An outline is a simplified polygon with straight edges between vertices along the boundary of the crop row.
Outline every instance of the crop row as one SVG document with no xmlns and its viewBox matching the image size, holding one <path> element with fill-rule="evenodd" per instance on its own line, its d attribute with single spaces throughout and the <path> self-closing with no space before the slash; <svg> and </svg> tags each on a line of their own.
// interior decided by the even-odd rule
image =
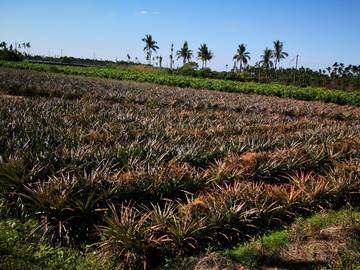
<svg viewBox="0 0 360 270">
<path fill-rule="evenodd" d="M 5 164 L 0 167 L 3 195 L 11 211 L 18 210 L 23 215 L 39 219 L 39 230 L 54 243 L 70 244 L 89 243 L 97 242 L 100 250 L 117 261 L 130 265 L 142 262 L 146 270 L 147 263 L 156 263 L 156 258 L 162 258 L 167 255 L 176 256 L 189 255 L 208 246 L 217 247 L 229 246 L 269 228 L 282 226 L 300 215 L 307 215 L 321 210 L 338 208 L 344 205 L 355 206 L 359 204 L 358 197 L 360 190 L 359 174 L 354 178 L 352 169 L 358 167 L 358 163 L 350 167 L 339 166 L 332 172 L 320 177 L 312 173 L 304 174 L 294 174 L 288 178 L 289 183 L 281 185 L 258 184 L 241 181 L 214 187 L 195 196 L 189 194 L 186 201 L 170 199 L 152 204 L 135 204 L 130 201 L 118 202 L 118 197 L 113 186 L 90 175 L 82 179 L 68 176 L 54 177 L 46 181 L 24 184 L 10 172 L 16 173 L 12 164 Z"/>
<path fill-rule="evenodd" d="M 0 211 L 5 208 L 7 217 L 33 218 L 38 220 L 40 233 L 49 243 L 74 246 L 91 244 L 119 264 L 152 266 L 166 257 L 182 256 L 204 251 L 209 247 L 220 248 L 234 245 L 248 238 L 275 227 L 281 227 L 300 215 L 307 215 L 325 209 L 359 205 L 360 177 L 360 108 L 356 107 L 279 98 L 189 89 L 174 89 L 170 87 L 24 70 L 0 68 Z"/>
<path fill-rule="evenodd" d="M 77 75 L 89 76 L 93 76 L 123 80 L 129 80 L 141 82 L 147 82 L 165 85 L 183 87 L 189 87 L 197 89 L 206 89 L 222 91 L 271 96 L 285 97 L 302 100 L 310 100 L 360 106 L 360 94 L 356 92 L 350 92 L 339 90 L 331 90 L 320 88 L 308 87 L 304 88 L 293 86 L 289 86 L 278 84 L 266 84 L 250 82 L 243 83 L 225 80 L 209 79 L 195 78 L 177 75 L 171 75 L 155 72 L 143 72 L 124 69 L 111 68 L 89 67 L 58 66 L 45 64 L 40 64 L 21 62 L 22 63 L 0 62 L 0 66 L 24 69 L 29 69 L 41 71 L 46 71 Z"/>
</svg>

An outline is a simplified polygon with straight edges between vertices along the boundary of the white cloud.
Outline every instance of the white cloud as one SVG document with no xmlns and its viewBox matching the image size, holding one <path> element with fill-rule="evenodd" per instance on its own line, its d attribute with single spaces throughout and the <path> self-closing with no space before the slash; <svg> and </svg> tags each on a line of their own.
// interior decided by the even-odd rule
<svg viewBox="0 0 360 270">
<path fill-rule="evenodd" d="M 147 15 L 148 13 L 148 11 L 146 10 L 141 10 L 140 13 L 142 15 Z"/>
</svg>

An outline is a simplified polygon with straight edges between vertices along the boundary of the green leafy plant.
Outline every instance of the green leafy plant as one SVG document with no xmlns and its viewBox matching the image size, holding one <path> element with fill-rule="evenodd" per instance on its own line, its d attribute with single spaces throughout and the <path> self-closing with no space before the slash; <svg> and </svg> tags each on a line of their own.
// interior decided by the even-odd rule
<svg viewBox="0 0 360 270">
<path fill-rule="evenodd" d="M 153 251 L 171 240 L 167 234 L 158 234 L 159 230 L 160 232 L 164 224 L 153 224 L 151 221 L 151 213 L 142 213 L 137 209 L 129 205 L 121 205 L 118 211 L 114 205 L 110 205 L 111 215 L 105 219 L 106 225 L 100 226 L 99 229 L 104 238 L 103 242 L 99 245 L 104 252 L 113 256 L 117 259 L 123 259 L 126 265 L 130 265 L 140 261 L 142 262 L 144 270 L 148 269 L 148 265 L 149 257 Z"/>
</svg>

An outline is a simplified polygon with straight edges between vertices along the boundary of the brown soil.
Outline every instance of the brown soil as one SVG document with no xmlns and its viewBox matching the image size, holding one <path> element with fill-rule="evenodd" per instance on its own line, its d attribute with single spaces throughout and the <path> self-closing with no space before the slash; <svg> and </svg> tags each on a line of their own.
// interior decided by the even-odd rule
<svg viewBox="0 0 360 270">
<path fill-rule="evenodd" d="M 260 268 L 262 270 L 292 270 L 319 269 L 323 266 L 327 266 L 331 263 L 339 259 L 339 254 L 344 250 L 351 249 L 352 236 L 359 231 L 359 225 L 349 227 L 334 225 L 313 233 L 305 239 L 297 240 L 291 243 L 284 249 L 280 253 L 274 264 Z M 360 253 L 358 255 L 360 261 Z"/>
</svg>

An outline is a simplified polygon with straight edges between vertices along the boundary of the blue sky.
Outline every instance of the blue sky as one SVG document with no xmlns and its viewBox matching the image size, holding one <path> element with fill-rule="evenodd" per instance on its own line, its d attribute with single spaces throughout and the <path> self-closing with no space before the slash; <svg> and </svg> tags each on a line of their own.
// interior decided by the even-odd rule
<svg viewBox="0 0 360 270">
<path fill-rule="evenodd" d="M 239 43 L 245 43 L 251 53 L 251 65 L 258 61 L 265 47 L 272 47 L 272 42 L 277 39 L 284 41 L 285 49 L 290 56 L 281 64 L 285 67 L 295 64 L 291 61 L 296 54 L 300 54 L 300 65 L 315 69 L 324 68 L 336 61 L 348 64 L 360 64 L 360 0 L 204 0 L 63 0 L 55 1 L 49 0 L 0 0 L 0 39 L 9 42 L 17 42 L 30 41 L 32 45 L 31 52 L 43 55 L 60 55 L 61 49 L 64 55 L 93 58 L 94 52 L 97 58 L 110 59 L 125 59 L 128 52 L 133 58 L 137 56 L 141 61 L 146 61 L 141 40 L 147 33 L 152 34 L 160 47 L 158 54 L 164 56 L 164 64 L 167 65 L 170 48 L 170 44 L 174 43 L 176 51 L 186 39 L 194 52 L 204 41 L 213 51 L 215 56 L 208 66 L 220 70 L 225 68 L 226 64 L 232 65 L 232 57 Z"/>
</svg>

